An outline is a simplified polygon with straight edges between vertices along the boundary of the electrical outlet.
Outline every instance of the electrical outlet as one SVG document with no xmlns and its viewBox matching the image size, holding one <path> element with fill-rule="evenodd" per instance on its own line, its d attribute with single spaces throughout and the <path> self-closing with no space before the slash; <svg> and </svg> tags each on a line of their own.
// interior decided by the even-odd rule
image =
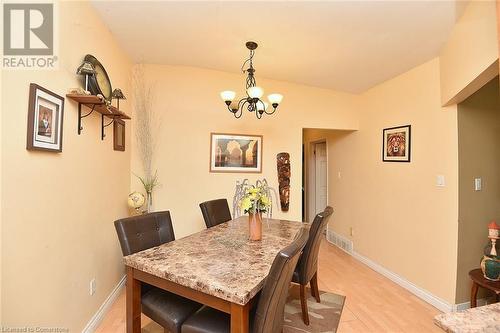
<svg viewBox="0 0 500 333">
<path fill-rule="evenodd" d="M 350 236 L 354 236 L 354 228 L 352 227 L 350 227 Z"/>
<path fill-rule="evenodd" d="M 342 176 L 340 171 L 338 171 L 338 179 L 341 179 Z"/>
<path fill-rule="evenodd" d="M 94 278 L 90 280 L 90 286 L 89 291 L 90 295 L 94 295 L 96 290 L 96 279 Z"/>
</svg>

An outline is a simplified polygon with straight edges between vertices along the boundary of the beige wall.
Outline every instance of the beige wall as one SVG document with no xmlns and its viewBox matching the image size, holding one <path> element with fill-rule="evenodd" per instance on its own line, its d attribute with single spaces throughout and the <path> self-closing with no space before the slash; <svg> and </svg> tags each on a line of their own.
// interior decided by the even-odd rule
<svg viewBox="0 0 500 333">
<path fill-rule="evenodd" d="M 154 84 L 156 98 L 153 108 L 163 117 L 156 162 L 160 182 L 164 184 L 154 193 L 154 209 L 171 209 L 176 234 L 178 238 L 203 229 L 204 225 L 198 204 L 203 201 L 222 197 L 228 199 L 231 206 L 236 180 L 247 178 L 253 181 L 264 177 L 277 189 L 276 153 L 289 152 L 291 160 L 291 198 L 290 211 L 286 213 L 276 212 L 275 216 L 293 220 L 301 220 L 301 167 L 302 127 L 320 127 L 344 129 L 355 129 L 358 125 L 358 105 L 355 96 L 322 89 L 257 78 L 266 93 L 279 92 L 285 95 L 282 104 L 275 115 L 257 121 L 253 113 L 245 112 L 241 119 L 235 119 L 226 109 L 218 93 L 223 90 L 244 88 L 245 76 L 208 70 L 184 67 L 147 65 L 146 70 L 148 80 Z M 258 175 L 242 174 L 221 174 L 209 173 L 209 152 L 210 132 L 257 134 L 263 135 L 263 173 Z M 141 165 L 133 152 L 132 171 L 139 174 L 142 172 Z M 132 190 L 141 190 L 140 185 L 132 175 Z"/>
<path fill-rule="evenodd" d="M 470 289 L 470 280 L 467 273 L 471 270 L 478 267 L 484 248 L 487 243 L 487 225 L 492 220 L 500 218 L 500 177 L 499 173 L 500 153 L 498 146 L 500 139 L 500 103 L 498 79 L 494 79 L 484 87 L 458 106 L 459 164 L 459 213 L 457 295 L 457 303 L 469 301 Z M 482 178 L 483 189 L 479 191 L 474 190 L 474 178 Z"/>
<path fill-rule="evenodd" d="M 2 236 L 3 216 L 2 211 L 3 213 L 3 185 L 2 187 L 3 181 L 3 167 L 2 169 L 4 159 L 3 154 L 3 128 L 2 124 L 3 120 L 3 107 L 1 102 L 0 105 L 0 328 L 3 322 L 2 319 L 2 278 L 3 272 L 2 267 Z M 3 91 L 2 88 L 3 74 L 2 76 L 0 72 L 0 92 Z"/>
<path fill-rule="evenodd" d="M 499 50 L 498 46 L 496 4 L 494 0 L 486 1 L 470 1 L 464 13 L 455 26 L 449 39 L 442 51 L 440 56 L 441 64 L 440 68 L 441 76 L 441 97 L 443 105 L 455 104 L 464 100 L 497 75 L 499 70 L 498 66 Z"/>
<path fill-rule="evenodd" d="M 127 214 L 126 197 L 130 188 L 130 144 L 125 152 L 113 151 L 111 127 L 106 130 L 108 135 L 103 142 L 100 138 L 100 117 L 92 115 L 84 119 L 84 132 L 77 136 L 77 104 L 65 99 L 63 153 L 30 152 L 25 149 L 29 83 L 36 83 L 60 95 L 65 95 L 69 88 L 80 86 L 75 71 L 86 53 L 94 54 L 105 65 L 115 87 L 123 88 L 126 96 L 130 96 L 129 79 L 131 63 L 87 2 L 61 2 L 59 6 L 60 14 L 60 68 L 56 71 L 2 71 L 2 79 L 9 85 L 3 85 L 1 92 L 2 110 L 9 110 L 9 117 L 4 117 L 2 124 L 2 211 L 2 318 L 4 326 L 52 326 L 68 328 L 73 332 L 81 331 L 123 275 L 121 255 L 112 221 Z M 98 282 L 95 296 L 89 296 L 89 282 L 94 276 Z M 124 110 L 129 113 L 129 105 L 124 101 Z"/>
<path fill-rule="evenodd" d="M 497 16 L 497 35 L 499 51 L 499 57 L 500 55 L 500 0 L 496 0 Z"/>
<path fill-rule="evenodd" d="M 499 58 L 500 56 L 500 0 L 498 0 L 496 1 L 497 7 L 497 33 Z M 499 65 L 500 68 L 500 64 L 500 61 L 499 64 Z M 500 71 L 499 67 L 499 69 L 499 73 Z"/>
<path fill-rule="evenodd" d="M 341 132 L 322 132 L 319 137 L 328 137 L 329 187 L 329 203 L 336 211 L 330 223 L 331 229 L 353 240 L 355 251 L 451 304 L 455 302 L 457 241 L 458 197 L 457 117 L 456 107 L 441 108 L 439 86 L 439 61 L 435 59 L 372 89 L 360 97 L 363 101 L 359 130 L 348 134 Z M 382 163 L 382 128 L 412 124 L 412 163 Z M 445 175 L 446 188 L 435 187 L 436 175 Z M 353 236 L 349 235 L 353 227 Z"/>
</svg>

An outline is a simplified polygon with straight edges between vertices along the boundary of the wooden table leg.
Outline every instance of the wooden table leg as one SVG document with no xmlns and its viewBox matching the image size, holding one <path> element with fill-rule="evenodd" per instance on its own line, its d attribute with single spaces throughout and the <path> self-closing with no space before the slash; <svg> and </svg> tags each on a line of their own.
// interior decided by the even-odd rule
<svg viewBox="0 0 500 333">
<path fill-rule="evenodd" d="M 479 287 L 477 283 L 473 281 L 472 285 L 471 294 L 471 301 L 470 299 L 471 308 L 473 308 L 477 306 L 477 299 L 478 287 Z"/>
<path fill-rule="evenodd" d="M 231 303 L 231 333 L 249 333 L 249 318 L 250 302 L 245 305 L 238 305 L 240 304 Z"/>
<path fill-rule="evenodd" d="M 134 279 L 133 275 L 134 269 L 127 266 L 126 277 L 126 321 L 127 333 L 141 333 L 141 281 Z"/>
</svg>

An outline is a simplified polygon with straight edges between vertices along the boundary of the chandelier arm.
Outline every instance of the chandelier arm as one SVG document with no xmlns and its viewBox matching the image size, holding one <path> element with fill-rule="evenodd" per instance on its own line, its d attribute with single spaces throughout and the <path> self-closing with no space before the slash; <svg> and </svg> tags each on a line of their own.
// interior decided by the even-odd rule
<svg viewBox="0 0 500 333">
<path fill-rule="evenodd" d="M 240 109 L 242 109 L 246 101 L 247 103 L 248 99 L 246 98 L 242 98 L 238 103 L 238 109 L 242 108 Z"/>
<path fill-rule="evenodd" d="M 241 118 L 241 117 L 243 113 L 244 112 L 240 109 L 238 110 L 237 111 L 233 113 L 234 117 L 237 119 Z"/>
<path fill-rule="evenodd" d="M 243 110 L 239 107 L 236 109 L 237 110 L 233 112 L 232 110 L 232 112 L 235 118 L 239 119 L 242 115 L 243 114 Z"/>
<path fill-rule="evenodd" d="M 248 98 L 242 98 L 244 99 L 240 100 L 241 105 L 240 109 L 242 113 L 245 108 L 245 105 L 249 104 L 246 106 L 246 110 L 250 112 L 253 112 L 252 108 L 252 104 L 249 100 Z"/>
<path fill-rule="evenodd" d="M 273 111 L 271 112 L 266 111 L 268 110 L 264 110 L 264 111 L 267 115 L 271 115 L 275 113 L 277 109 L 278 108 L 274 108 L 273 106 Z"/>
</svg>

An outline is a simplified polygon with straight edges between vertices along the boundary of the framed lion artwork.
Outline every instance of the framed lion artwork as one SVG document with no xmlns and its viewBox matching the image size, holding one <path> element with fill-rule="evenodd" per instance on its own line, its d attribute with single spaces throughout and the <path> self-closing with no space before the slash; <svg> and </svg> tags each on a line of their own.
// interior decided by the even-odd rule
<svg viewBox="0 0 500 333">
<path fill-rule="evenodd" d="M 388 128 L 383 130 L 383 162 L 410 162 L 411 156 L 411 125 Z"/>
</svg>

